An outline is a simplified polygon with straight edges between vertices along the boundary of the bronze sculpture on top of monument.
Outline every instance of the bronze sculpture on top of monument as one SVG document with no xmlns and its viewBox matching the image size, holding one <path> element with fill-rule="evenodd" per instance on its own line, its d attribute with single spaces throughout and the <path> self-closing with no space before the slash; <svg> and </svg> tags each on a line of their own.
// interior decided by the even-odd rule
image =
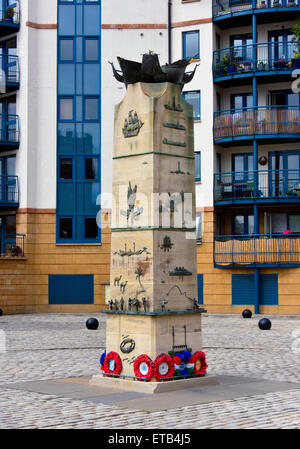
<svg viewBox="0 0 300 449">
<path fill-rule="evenodd" d="M 191 80 L 196 69 L 189 73 L 184 73 L 190 61 L 185 60 L 160 67 L 157 54 L 151 52 L 144 55 L 141 63 L 118 58 L 123 73 L 113 68 L 114 77 L 128 86 L 126 96 L 115 108 L 113 169 L 113 204 L 111 234 L 111 272 L 109 309 L 102 310 L 107 314 L 106 349 L 100 360 L 102 375 L 94 377 L 91 382 L 95 384 L 107 382 L 121 388 L 153 392 L 161 391 L 162 383 L 172 389 L 194 386 L 199 382 L 215 382 L 211 376 L 207 376 L 205 355 L 201 350 L 201 315 L 205 310 L 197 304 L 197 273 L 195 219 L 195 198 L 194 161 L 193 106 L 186 102 L 182 94 L 182 86 Z"/>
</svg>

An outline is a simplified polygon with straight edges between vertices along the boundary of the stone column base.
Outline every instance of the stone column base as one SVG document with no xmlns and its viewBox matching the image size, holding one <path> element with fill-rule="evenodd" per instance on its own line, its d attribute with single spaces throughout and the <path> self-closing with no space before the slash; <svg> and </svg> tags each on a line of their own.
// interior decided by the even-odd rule
<svg viewBox="0 0 300 449">
<path fill-rule="evenodd" d="M 218 385 L 219 383 L 216 378 L 216 376 L 210 375 L 185 379 L 160 382 L 144 382 L 119 378 L 113 378 L 100 375 L 94 375 L 89 383 L 96 386 L 110 388 L 115 388 L 127 391 L 133 391 L 148 394 L 152 394 L 168 392 L 186 389 L 190 388 L 194 388 L 212 385 Z"/>
</svg>

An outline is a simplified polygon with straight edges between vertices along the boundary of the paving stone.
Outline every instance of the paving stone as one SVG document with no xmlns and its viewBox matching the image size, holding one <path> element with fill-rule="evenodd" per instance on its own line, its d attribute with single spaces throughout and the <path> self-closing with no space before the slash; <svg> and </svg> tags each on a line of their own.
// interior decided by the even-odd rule
<svg viewBox="0 0 300 449">
<path fill-rule="evenodd" d="M 68 386 L 61 385 L 61 394 L 78 397 L 59 397 L 50 390 L 45 394 L 8 388 L 11 384 L 74 377 L 88 377 L 99 373 L 99 359 L 105 347 L 105 315 L 95 314 L 99 322 L 98 331 L 90 331 L 84 326 L 89 314 L 31 314 L 4 316 L 0 317 L 0 330 L 6 331 L 7 351 L 0 354 L 0 428 L 106 428 L 110 429 L 127 428 L 173 429 L 196 428 L 300 428 L 300 367 L 299 354 L 293 352 L 294 342 L 293 331 L 300 330 L 300 316 L 269 316 L 272 322 L 271 331 L 260 331 L 258 327 L 259 316 L 254 315 L 250 321 L 236 315 L 203 315 L 203 343 L 209 367 L 209 373 L 227 377 L 228 389 L 237 388 L 247 381 L 249 389 L 254 388 L 251 397 L 227 398 L 216 402 L 211 397 L 210 402 L 184 406 L 179 403 L 173 410 L 148 412 L 133 409 L 124 409 L 124 400 L 119 406 L 86 401 L 84 388 L 67 391 Z M 276 381 L 286 383 L 286 391 L 274 391 L 274 383 L 271 391 L 263 381 Z M 254 389 L 258 378 L 261 382 L 261 393 Z M 130 399 L 128 403 L 143 399 Z M 291 387 L 288 382 L 299 384 Z"/>
</svg>

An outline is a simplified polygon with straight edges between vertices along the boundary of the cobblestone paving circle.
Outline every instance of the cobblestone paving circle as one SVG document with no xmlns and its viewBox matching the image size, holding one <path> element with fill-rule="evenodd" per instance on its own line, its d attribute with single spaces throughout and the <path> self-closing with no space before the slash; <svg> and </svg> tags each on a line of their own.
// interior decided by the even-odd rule
<svg viewBox="0 0 300 449">
<path fill-rule="evenodd" d="M 0 429 L 11 428 L 102 428 L 115 429 L 120 428 L 137 429 L 151 428 L 174 429 L 211 428 L 300 428 L 300 317 L 271 316 L 272 326 L 270 331 L 259 331 L 258 322 L 263 316 L 255 316 L 250 319 L 242 319 L 241 316 L 203 315 L 203 348 L 206 353 L 209 367 L 208 372 L 212 374 L 233 375 L 299 383 L 299 389 L 235 399 L 177 408 L 169 411 L 145 412 L 123 409 L 115 406 L 34 393 L 4 389 L 1 385 L 13 383 L 66 377 L 89 376 L 99 373 L 99 358 L 105 346 L 105 316 L 101 314 L 93 315 L 99 320 L 99 327 L 97 331 L 86 330 L 85 323 L 90 314 L 35 314 L 35 315 L 0 316 L 0 338 L 6 338 L 6 351 L 2 353 L 0 345 Z"/>
</svg>

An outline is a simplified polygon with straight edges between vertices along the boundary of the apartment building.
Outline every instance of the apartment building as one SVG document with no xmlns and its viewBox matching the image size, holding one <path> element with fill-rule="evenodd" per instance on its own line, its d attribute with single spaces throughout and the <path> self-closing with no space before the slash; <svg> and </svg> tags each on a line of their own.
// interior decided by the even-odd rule
<svg viewBox="0 0 300 449">
<path fill-rule="evenodd" d="M 148 50 L 158 53 L 161 62 L 194 58 L 190 67 L 199 66 L 192 82 L 184 87 L 184 97 L 194 105 L 198 275 L 198 300 L 209 312 L 238 313 L 247 307 L 259 313 L 300 313 L 300 160 L 299 137 L 300 125 L 299 96 L 296 79 L 300 52 L 292 32 L 300 7 L 300 0 L 128 0 L 27 0 L 0 0 L 0 41 L 2 66 L 0 91 L 1 115 L 0 165 L 1 169 L 1 207 L 0 308 L 6 313 L 100 311 L 109 298 L 110 230 L 114 106 L 125 96 L 125 86 L 113 78 L 109 61 L 117 65 L 117 56 L 137 61 Z"/>
</svg>

